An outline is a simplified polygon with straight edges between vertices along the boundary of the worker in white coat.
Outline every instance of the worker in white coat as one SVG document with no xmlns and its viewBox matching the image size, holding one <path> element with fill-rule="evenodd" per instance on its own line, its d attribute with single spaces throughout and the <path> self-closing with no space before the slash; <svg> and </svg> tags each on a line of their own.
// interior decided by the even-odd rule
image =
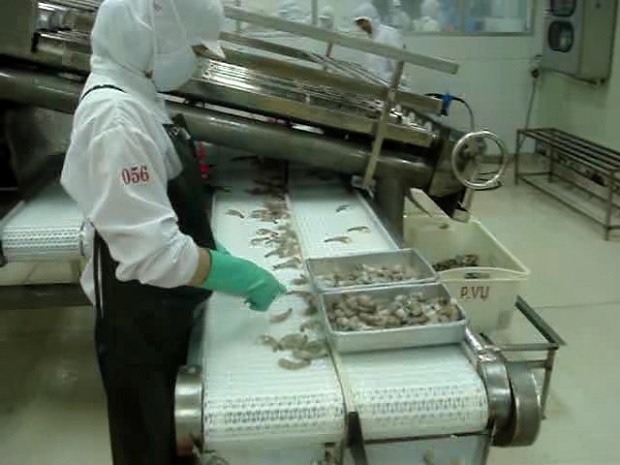
<svg viewBox="0 0 620 465">
<path fill-rule="evenodd" d="M 332 31 L 335 29 L 335 16 L 333 8 L 330 6 L 325 6 L 321 8 L 318 16 L 319 24 L 320 28 L 326 29 Z"/>
<path fill-rule="evenodd" d="M 356 8 L 354 15 L 354 22 L 359 28 L 370 36 L 373 42 L 398 48 L 405 48 L 403 37 L 399 31 L 382 23 L 377 9 L 370 3 L 365 3 Z M 374 74 L 385 81 L 390 82 L 394 73 L 396 68 L 396 64 L 395 60 L 378 55 L 370 54 L 366 54 L 368 69 Z M 404 75 L 400 83 L 405 84 L 405 79 Z"/>
<path fill-rule="evenodd" d="M 174 430 L 174 387 L 178 368 L 185 363 L 194 313 L 215 290 L 244 298 L 253 310 L 265 311 L 285 289 L 269 272 L 246 260 L 232 256 L 215 242 L 205 210 L 204 193 L 191 137 L 182 125 L 173 123 L 157 91 L 172 91 L 189 80 L 197 65 L 196 53 L 214 56 L 224 56 L 217 41 L 224 18 L 221 0 L 106 0 L 101 4 L 92 33 L 92 68 L 74 118 L 74 127 L 60 181 L 87 218 L 93 237 L 93 255 L 82 277 L 83 288 L 98 310 L 95 336 L 100 367 L 107 398 L 113 465 L 168 465 L 182 461 L 176 457 Z"/>
<path fill-rule="evenodd" d="M 405 31 L 409 30 L 411 27 L 411 19 L 407 13 L 403 9 L 401 0 L 394 0 L 393 4 L 392 23 L 398 30 Z"/>
<path fill-rule="evenodd" d="M 439 14 L 439 4 L 438 0 L 424 0 L 421 6 L 421 15 L 420 19 L 416 21 L 416 30 L 423 32 L 440 32 L 441 28 L 438 20 Z"/>
</svg>

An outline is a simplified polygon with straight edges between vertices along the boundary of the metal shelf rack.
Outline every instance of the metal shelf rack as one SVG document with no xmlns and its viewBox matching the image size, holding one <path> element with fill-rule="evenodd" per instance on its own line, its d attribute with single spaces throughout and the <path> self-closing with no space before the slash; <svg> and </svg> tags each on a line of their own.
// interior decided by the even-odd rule
<svg viewBox="0 0 620 465">
<path fill-rule="evenodd" d="M 517 130 L 517 147 L 524 139 L 532 139 L 544 147 L 543 155 L 548 159 L 548 170 L 523 173 L 520 168 L 520 152 L 515 155 L 515 183 L 522 181 L 546 193 L 576 211 L 603 225 L 605 241 L 610 239 L 612 231 L 620 229 L 620 219 L 614 222 L 614 215 L 620 213 L 620 201 L 616 200 L 620 195 L 620 152 L 605 147 L 555 128 L 540 128 Z M 561 181 L 568 186 L 584 192 L 589 196 L 589 200 L 584 201 L 583 196 L 578 196 L 555 181 Z"/>
</svg>

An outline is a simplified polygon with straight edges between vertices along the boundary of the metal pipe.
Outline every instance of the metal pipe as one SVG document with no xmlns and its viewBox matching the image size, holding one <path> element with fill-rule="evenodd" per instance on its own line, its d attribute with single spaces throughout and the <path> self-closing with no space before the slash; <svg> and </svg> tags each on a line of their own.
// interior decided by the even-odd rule
<svg viewBox="0 0 620 465">
<path fill-rule="evenodd" d="M 369 188 L 374 177 L 378 161 L 381 154 L 390 114 L 395 102 L 396 94 L 404 69 L 404 62 L 399 62 L 394 73 L 388 94 L 383 107 L 381 115 L 377 123 L 371 155 L 368 162 L 363 179 L 362 186 L 365 190 Z"/>
<path fill-rule="evenodd" d="M 169 105 L 172 112 L 183 114 L 193 135 L 200 140 L 206 140 L 212 143 L 235 148 L 261 156 L 301 163 L 351 175 L 363 172 L 368 161 L 369 154 L 364 146 L 330 140 L 316 135 L 288 129 L 272 124 L 253 121 L 240 117 L 174 103 Z M 384 151 L 377 167 L 377 178 L 394 177 L 401 178 L 406 185 L 424 185 L 432 175 L 432 167 L 421 157 L 411 157 L 407 160 L 399 158 L 397 154 Z"/>
<path fill-rule="evenodd" d="M 314 27 L 318 27 L 318 19 L 319 13 L 318 0 L 311 0 L 311 16 L 312 24 Z"/>
<path fill-rule="evenodd" d="M 560 346 L 566 345 L 566 343 L 560 335 L 528 304 L 523 298 L 519 296 L 516 303 L 517 308 L 548 342 Z"/>
<path fill-rule="evenodd" d="M 198 139 L 207 140 L 212 143 L 247 151 L 257 155 L 307 164 L 346 174 L 359 174 L 363 172 L 368 162 L 369 154 L 364 146 L 346 142 L 336 141 L 310 134 L 219 112 L 189 106 L 176 103 L 169 103 L 169 107 L 172 112 L 184 115 L 191 130 Z M 57 76 L 25 70 L 0 67 L 0 99 L 46 108 L 65 113 L 73 113 L 77 105 L 83 84 L 64 79 Z M 408 156 L 407 160 L 400 158 L 402 154 L 384 151 L 377 166 L 376 174 L 378 178 L 399 177 L 406 186 L 426 186 L 430 182 L 434 169 L 424 158 Z"/>
<path fill-rule="evenodd" d="M 89 11 L 93 11 L 97 10 L 99 6 L 99 2 L 94 1 L 82 0 L 48 0 L 44 3 L 51 4 L 61 6 L 68 8 L 72 8 L 83 9 Z"/>
<path fill-rule="evenodd" d="M 237 20 L 235 23 L 235 31 L 237 34 L 241 34 L 242 30 L 241 21 Z M 235 0 L 235 5 L 238 9 L 239 8 L 243 5 L 242 4 L 241 0 Z"/>
</svg>

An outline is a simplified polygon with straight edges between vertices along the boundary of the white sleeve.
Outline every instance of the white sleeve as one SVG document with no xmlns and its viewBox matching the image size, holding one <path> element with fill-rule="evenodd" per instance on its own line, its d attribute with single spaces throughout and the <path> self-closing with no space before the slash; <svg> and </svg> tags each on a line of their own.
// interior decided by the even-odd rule
<svg viewBox="0 0 620 465">
<path fill-rule="evenodd" d="M 195 273 L 198 262 L 199 250 L 192 238 L 181 233 L 176 217 L 167 195 L 167 179 L 164 155 L 150 136 L 127 123 L 118 124 L 95 137 L 88 148 L 89 166 L 88 178 L 95 191 L 90 220 L 107 244 L 114 259 L 119 262 L 116 274 L 120 281 L 137 280 L 142 283 L 164 288 L 172 288 L 187 284 Z"/>
</svg>

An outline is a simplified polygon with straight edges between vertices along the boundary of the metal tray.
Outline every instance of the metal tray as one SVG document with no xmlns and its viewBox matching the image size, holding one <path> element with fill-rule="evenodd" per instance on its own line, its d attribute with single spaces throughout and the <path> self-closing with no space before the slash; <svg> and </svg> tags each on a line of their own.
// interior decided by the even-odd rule
<svg viewBox="0 0 620 465">
<path fill-rule="evenodd" d="M 339 352 L 344 353 L 406 348 L 460 343 L 464 338 L 467 321 L 466 315 L 459 303 L 457 307 L 462 317 L 461 321 L 422 326 L 415 326 L 374 331 L 354 332 L 343 332 L 334 330 L 327 316 L 327 310 L 329 306 L 343 295 L 355 295 L 366 294 L 378 298 L 393 298 L 400 294 L 421 293 L 428 298 L 445 297 L 451 297 L 447 288 L 441 283 L 419 285 L 377 288 L 344 292 L 320 294 L 320 310 L 324 321 L 327 334 L 333 348 Z"/>
<path fill-rule="evenodd" d="M 414 249 L 404 249 L 394 251 L 373 253 L 357 254 L 326 258 L 306 259 L 306 266 L 312 283 L 320 293 L 341 292 L 380 287 L 387 287 L 431 283 L 439 281 L 439 276 L 429 263 Z M 394 266 L 398 265 L 415 270 L 418 274 L 418 278 L 396 282 L 382 283 L 341 287 L 329 287 L 322 283 L 320 277 L 335 270 L 347 272 L 362 264 L 373 266 Z"/>
</svg>

